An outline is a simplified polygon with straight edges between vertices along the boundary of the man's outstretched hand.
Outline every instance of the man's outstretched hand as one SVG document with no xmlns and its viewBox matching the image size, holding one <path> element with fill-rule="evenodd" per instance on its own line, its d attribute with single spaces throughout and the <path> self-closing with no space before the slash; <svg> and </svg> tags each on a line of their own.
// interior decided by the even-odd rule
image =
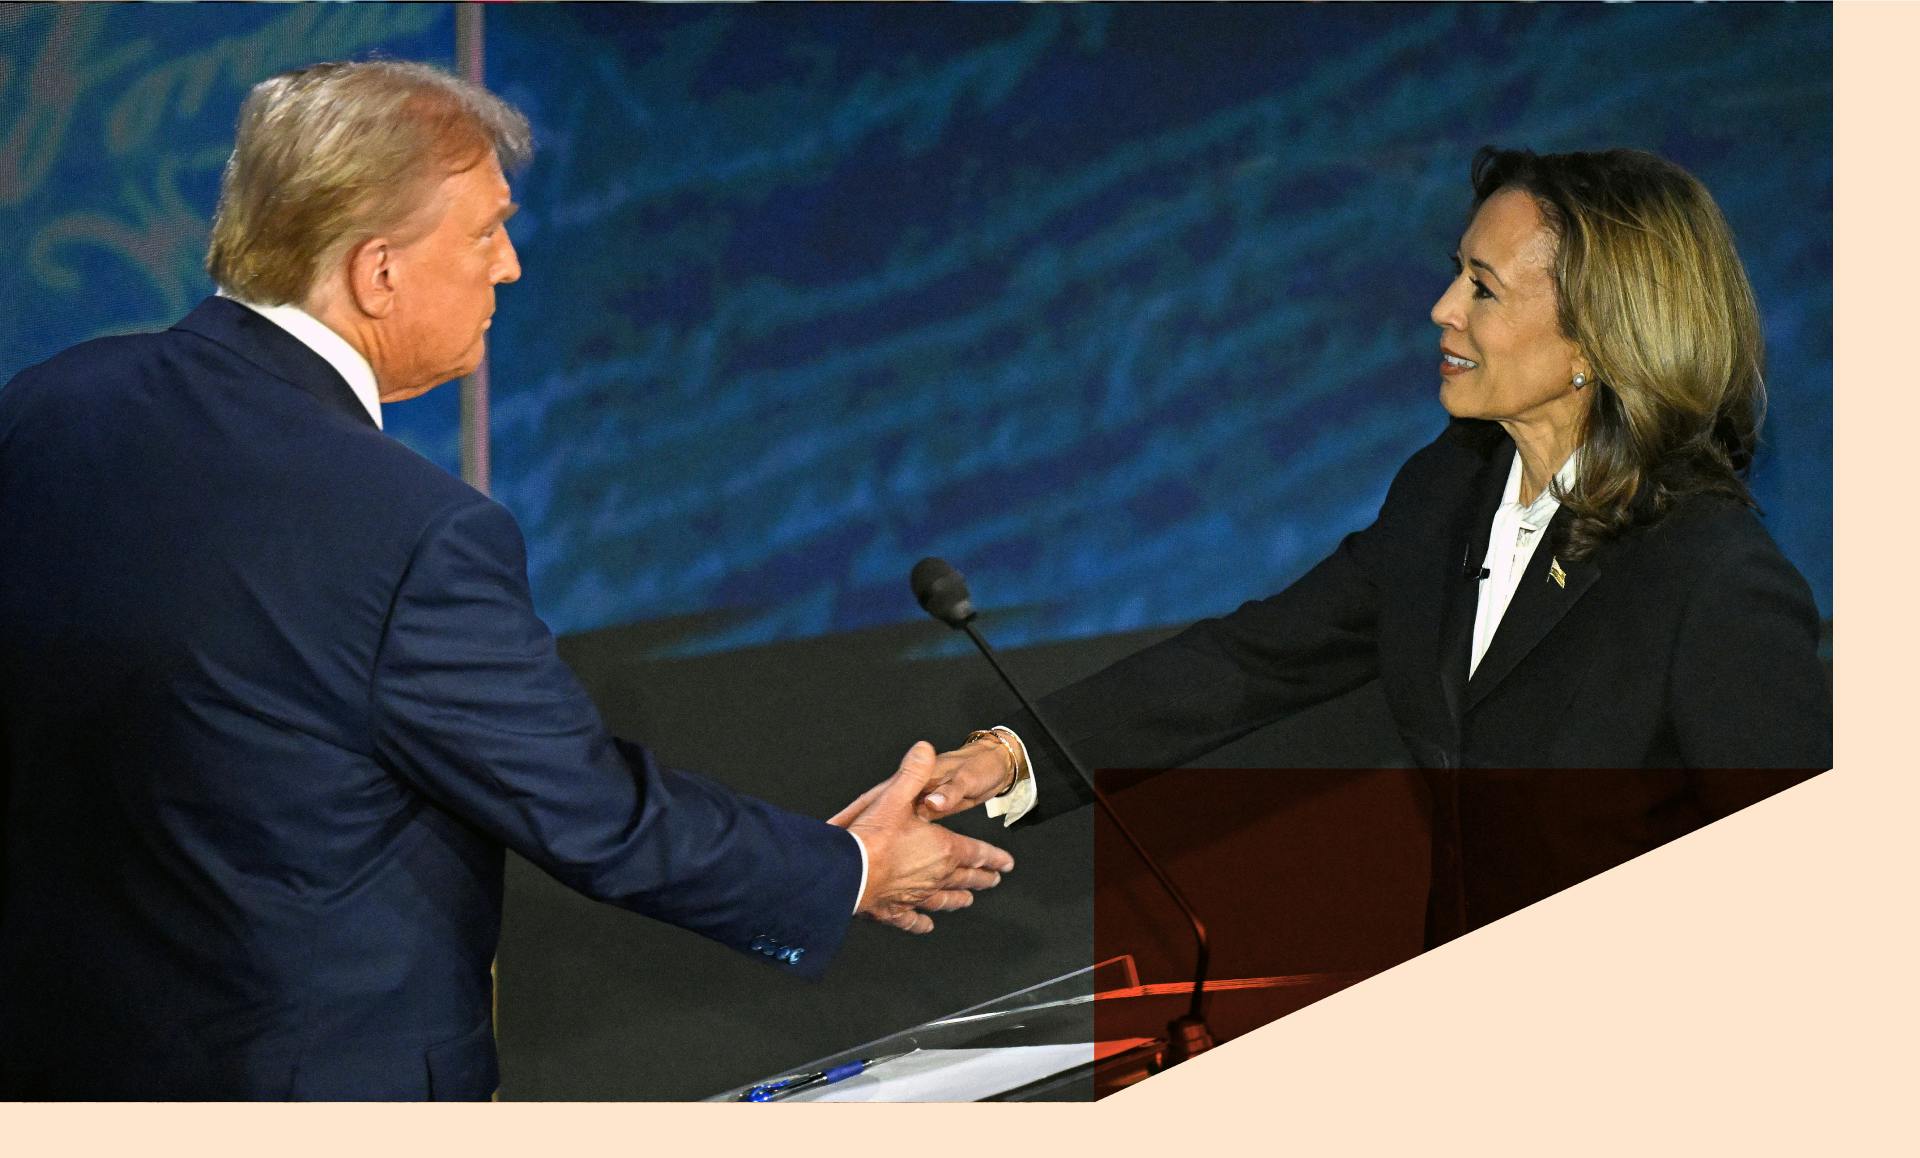
<svg viewBox="0 0 1920 1158">
<path fill-rule="evenodd" d="M 935 749 L 923 740 L 909 749 L 895 775 L 865 793 L 829 821 L 858 835 L 868 855 L 867 887 L 859 902 L 858 912 L 908 932 L 925 934 L 934 928 L 929 913 L 968 907 L 976 890 L 994 887 L 1015 862 L 1009 854 L 993 845 L 949 831 L 916 816 L 916 805 L 935 772 Z"/>
</svg>

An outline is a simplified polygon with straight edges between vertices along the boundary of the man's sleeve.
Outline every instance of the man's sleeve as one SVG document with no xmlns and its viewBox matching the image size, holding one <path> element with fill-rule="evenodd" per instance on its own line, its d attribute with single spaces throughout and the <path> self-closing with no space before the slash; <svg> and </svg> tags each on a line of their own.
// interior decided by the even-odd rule
<svg viewBox="0 0 1920 1158">
<path fill-rule="evenodd" d="M 551 633 L 532 611 L 522 538 L 510 515 L 495 503 L 479 499 L 444 511 L 425 531 L 394 599 L 374 675 L 372 703 L 377 756 L 426 796 L 586 895 L 668 922 L 808 975 L 819 973 L 840 943 L 857 899 L 863 859 L 853 837 L 843 830 L 740 795 L 700 776 L 661 767 L 645 749 L 610 737 L 587 695 L 556 653 Z"/>
</svg>

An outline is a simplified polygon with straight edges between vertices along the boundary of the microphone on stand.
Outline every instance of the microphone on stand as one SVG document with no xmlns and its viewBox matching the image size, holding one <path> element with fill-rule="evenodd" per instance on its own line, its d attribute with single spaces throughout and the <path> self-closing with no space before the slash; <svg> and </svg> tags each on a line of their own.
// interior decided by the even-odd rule
<svg viewBox="0 0 1920 1158">
<path fill-rule="evenodd" d="M 1091 793 L 1091 798 L 1147 867 L 1188 921 L 1197 942 L 1193 989 L 1188 1012 L 1169 1023 L 1167 1065 L 1176 1064 L 1212 1047 L 1213 1038 L 1204 1016 L 1205 985 L 1210 953 L 1205 925 L 1164 871 L 1124 823 L 1093 778 L 1065 746 L 972 623 L 977 614 L 963 576 L 945 560 L 929 557 L 914 565 L 909 583 L 920 606 L 935 618 L 967 634 L 1055 748 Z"/>
</svg>

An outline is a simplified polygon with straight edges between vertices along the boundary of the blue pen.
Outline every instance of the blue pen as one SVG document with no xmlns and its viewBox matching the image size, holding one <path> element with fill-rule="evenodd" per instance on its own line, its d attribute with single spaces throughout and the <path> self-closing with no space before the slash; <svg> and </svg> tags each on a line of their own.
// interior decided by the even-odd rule
<svg viewBox="0 0 1920 1158">
<path fill-rule="evenodd" d="M 879 1064 L 897 1059 L 915 1051 L 910 1050 L 871 1058 L 850 1061 L 823 1071 L 788 1076 L 751 1087 L 735 1100 L 751 1102 L 767 1102 L 784 1099 L 802 1090 L 821 1085 L 833 1084 L 854 1077 Z"/>
</svg>

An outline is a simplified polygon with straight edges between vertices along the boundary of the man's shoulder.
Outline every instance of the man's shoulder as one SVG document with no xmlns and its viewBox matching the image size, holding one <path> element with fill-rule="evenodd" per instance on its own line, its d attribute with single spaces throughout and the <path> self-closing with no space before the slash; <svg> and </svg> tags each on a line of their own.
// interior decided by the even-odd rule
<svg viewBox="0 0 1920 1158">
<path fill-rule="evenodd" d="M 55 426 L 91 425 L 98 420 L 98 411 L 137 382 L 153 376 L 166 363 L 169 341 L 165 332 L 104 336 L 77 343 L 23 369 L 0 385 L 0 438 L 40 419 Z"/>
<path fill-rule="evenodd" d="M 162 331 L 101 337 L 72 346 L 21 372 L 0 391 L 0 436 L 9 431 L 49 447 L 84 440 L 91 445 L 111 442 L 138 454 L 167 441 L 197 447 L 196 456 L 240 465 L 251 461 L 303 494 L 305 503 L 336 501 L 363 507 L 366 518 L 421 522 L 454 505 L 486 500 L 461 479 L 359 416 L 329 406 L 239 351 L 185 327 Z"/>
<path fill-rule="evenodd" d="M 188 379 L 259 374 L 258 368 L 238 354 L 198 334 L 177 326 L 166 329 L 99 336 L 72 345 L 22 369 L 0 387 L 0 397 L 12 396 L 17 406 L 33 395 L 50 403 L 73 402 L 105 395 L 139 381 L 157 377 Z"/>
<path fill-rule="evenodd" d="M 312 473 L 311 488 L 353 506 L 364 518 L 386 522 L 400 522 L 423 527 L 452 508 L 489 504 L 488 497 L 408 445 L 370 425 L 343 419 L 316 406 L 301 440 L 308 444 L 288 468 Z"/>
<path fill-rule="evenodd" d="M 31 388 L 38 384 L 71 380 L 92 382 L 107 374 L 124 374 L 165 349 L 170 330 L 112 335 L 93 338 L 63 349 L 18 371 L 0 389 L 0 394 L 12 393 L 16 387 Z"/>
</svg>

